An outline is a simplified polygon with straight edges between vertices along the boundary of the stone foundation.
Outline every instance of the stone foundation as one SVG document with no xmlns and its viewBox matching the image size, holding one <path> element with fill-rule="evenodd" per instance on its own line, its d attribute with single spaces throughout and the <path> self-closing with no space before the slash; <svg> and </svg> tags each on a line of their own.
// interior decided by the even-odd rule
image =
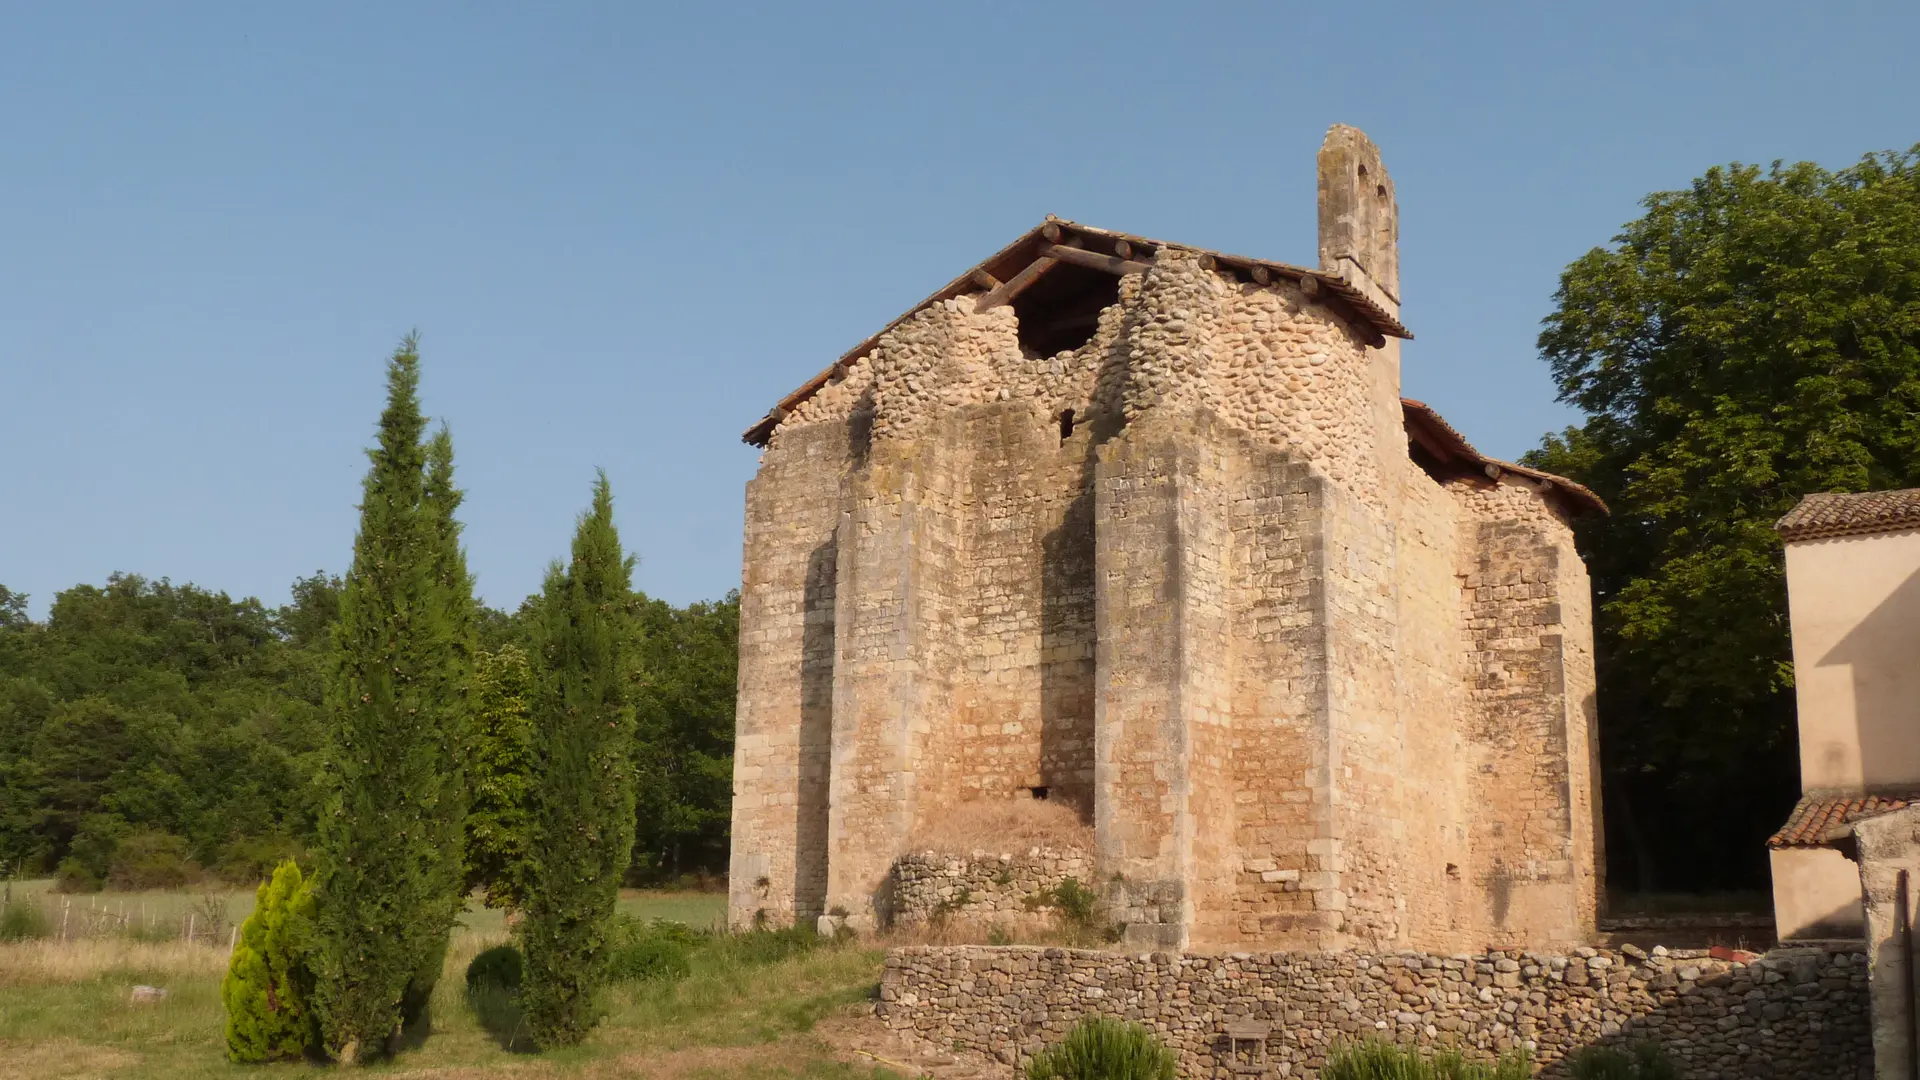
<svg viewBox="0 0 1920 1080">
<path fill-rule="evenodd" d="M 1048 898 L 1068 877 L 1092 889 L 1094 866 L 1090 852 L 1033 847 L 1021 855 L 975 853 L 965 856 L 926 852 L 903 855 L 893 866 L 892 925 L 905 930 L 961 924 L 982 929 L 1050 920 L 1055 912 Z"/>
<path fill-rule="evenodd" d="M 1846 948 L 1780 949 L 1747 963 L 1714 959 L 1699 950 L 1582 949 L 1565 957 L 1506 951 L 1469 956 L 1273 953 L 1214 956 L 1122 955 L 1078 950 L 968 946 L 896 948 L 887 958 L 877 1011 L 888 1026 L 938 1046 L 986 1054 L 1010 1066 L 1062 1037 L 1083 1015 L 1105 1014 L 1147 1024 L 1180 1054 L 1182 1077 L 1313 1077 L 1333 1046 L 1373 1038 L 1430 1048 L 1453 1046 L 1484 1059 L 1517 1047 L 1528 1050 L 1544 1076 L 1563 1076 L 1556 1064 L 1578 1047 L 1651 1038 L 1664 1045 L 1689 1080 L 1767 1078 L 1806 1080 L 1859 1080 L 1872 1074 L 1866 956 Z M 1229 1044 L 1228 1024 L 1250 1021 L 1271 1026 L 1264 1042 Z"/>
</svg>

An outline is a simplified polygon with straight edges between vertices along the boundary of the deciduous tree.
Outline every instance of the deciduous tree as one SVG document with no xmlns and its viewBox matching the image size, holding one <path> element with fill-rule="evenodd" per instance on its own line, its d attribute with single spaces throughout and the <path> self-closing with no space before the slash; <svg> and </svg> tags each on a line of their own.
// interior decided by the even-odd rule
<svg viewBox="0 0 1920 1080">
<path fill-rule="evenodd" d="M 1566 401 L 1585 410 L 1587 421 L 1547 440 L 1527 461 L 1586 483 L 1609 501 L 1613 514 L 1579 527 L 1596 588 L 1599 695 L 1612 879 L 1644 889 L 1749 887 L 1765 882 L 1763 837 L 1781 821 L 1797 794 L 1791 660 L 1782 553 L 1773 525 L 1804 494 L 1920 485 L 1920 147 L 1905 153 L 1879 153 L 1836 173 L 1811 164 L 1715 167 L 1685 190 L 1655 193 L 1609 248 L 1593 250 L 1566 269 L 1539 343 Z"/>
</svg>

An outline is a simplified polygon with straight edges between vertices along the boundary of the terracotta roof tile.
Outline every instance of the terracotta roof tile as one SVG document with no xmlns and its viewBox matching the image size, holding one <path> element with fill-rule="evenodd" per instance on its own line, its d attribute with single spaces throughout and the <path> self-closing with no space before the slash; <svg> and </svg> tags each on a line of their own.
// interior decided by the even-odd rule
<svg viewBox="0 0 1920 1080">
<path fill-rule="evenodd" d="M 1775 528 L 1788 541 L 1804 540 L 1858 534 L 1873 533 L 1920 527 L 1920 488 L 1861 493 L 1816 493 L 1805 496 L 1797 506 L 1777 522 Z"/>
<path fill-rule="evenodd" d="M 1799 801 L 1785 824 L 1768 841 L 1769 848 L 1824 847 L 1826 834 L 1830 831 L 1858 820 L 1901 809 L 1920 801 L 1920 792 L 1889 795 L 1807 795 Z"/>
<path fill-rule="evenodd" d="M 1461 462 L 1471 469 L 1495 478 L 1504 472 L 1527 477 L 1546 485 L 1571 501 L 1575 512 L 1590 511 L 1609 512 L 1605 503 L 1591 490 L 1569 479 L 1481 454 L 1466 439 L 1430 406 L 1418 400 L 1402 397 L 1403 419 L 1410 438 L 1447 463 Z"/>
</svg>

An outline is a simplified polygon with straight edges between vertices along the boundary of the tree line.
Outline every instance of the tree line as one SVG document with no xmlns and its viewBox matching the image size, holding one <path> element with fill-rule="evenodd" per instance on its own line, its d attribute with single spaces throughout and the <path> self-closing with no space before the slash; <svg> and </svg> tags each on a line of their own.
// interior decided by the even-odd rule
<svg viewBox="0 0 1920 1080">
<path fill-rule="evenodd" d="M 58 592 L 44 621 L 27 618 L 27 597 L 0 585 L 0 876 L 59 876 L 68 889 L 178 887 L 209 877 L 251 886 L 285 857 L 308 857 L 325 795 L 319 781 L 326 730 L 326 666 L 345 588 L 342 577 L 318 572 L 295 581 L 289 602 L 275 607 L 194 585 L 125 574 Z M 631 753 L 636 781 L 635 839 L 624 879 L 635 886 L 724 875 L 730 807 L 737 597 L 676 607 L 634 591 L 630 605 L 634 624 Z M 503 848 L 494 824 L 503 812 L 513 826 L 523 798 L 516 777 L 528 754 L 524 696 L 536 603 L 505 611 L 477 606 L 472 619 L 473 659 L 480 692 L 468 751 L 478 758 L 469 846 L 479 888 Z"/>
</svg>

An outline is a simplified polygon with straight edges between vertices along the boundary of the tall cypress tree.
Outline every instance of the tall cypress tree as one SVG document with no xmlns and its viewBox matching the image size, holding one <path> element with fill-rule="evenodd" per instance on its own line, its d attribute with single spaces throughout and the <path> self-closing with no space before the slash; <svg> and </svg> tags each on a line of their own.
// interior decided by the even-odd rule
<svg viewBox="0 0 1920 1080">
<path fill-rule="evenodd" d="M 604 981 L 608 931 L 620 880 L 630 858 L 634 832 L 634 792 L 630 754 L 634 711 L 629 699 L 632 559 L 623 554 L 613 522 L 610 488 L 603 472 L 596 482 L 591 509 L 579 520 L 570 564 L 548 570 L 535 629 L 540 669 L 535 708 L 534 844 L 526 916 L 519 930 L 527 964 L 521 1002 L 533 1037 L 543 1047 L 573 1045 L 584 1039 L 594 1022 L 594 996 Z"/>
<path fill-rule="evenodd" d="M 436 762 L 436 783 L 428 816 L 438 905 L 427 910 L 426 947 L 402 999 L 402 1022 L 412 1023 L 423 1014 L 443 966 L 450 933 L 466 903 L 465 828 L 469 800 L 464 757 L 472 723 L 475 625 L 477 607 L 460 537 L 463 528 L 455 516 L 465 494 L 454 485 L 452 438 L 444 424 L 427 443 L 423 507 L 433 533 L 436 624 L 445 628 L 444 648 L 429 676 L 436 684 L 431 703 L 435 723 L 424 733 Z"/>
<path fill-rule="evenodd" d="M 447 528 L 457 496 L 429 500 L 429 458 L 439 454 L 422 441 L 425 425 L 418 403 L 419 364 L 416 339 L 409 335 L 388 362 L 388 395 L 363 492 L 353 563 L 342 588 L 328 691 L 329 731 L 322 776 L 327 791 L 317 828 L 316 1006 L 328 1048 L 346 1062 L 382 1052 L 397 1029 L 406 992 L 443 950 L 452 915 L 448 858 L 458 859 L 459 843 L 448 843 L 448 818 L 458 823 L 448 770 L 457 746 L 448 730 L 460 681 L 461 611 L 472 607 L 463 561 L 448 559 L 449 536 L 457 557 L 457 527 Z M 451 493 L 449 456 L 440 478 Z"/>
</svg>

